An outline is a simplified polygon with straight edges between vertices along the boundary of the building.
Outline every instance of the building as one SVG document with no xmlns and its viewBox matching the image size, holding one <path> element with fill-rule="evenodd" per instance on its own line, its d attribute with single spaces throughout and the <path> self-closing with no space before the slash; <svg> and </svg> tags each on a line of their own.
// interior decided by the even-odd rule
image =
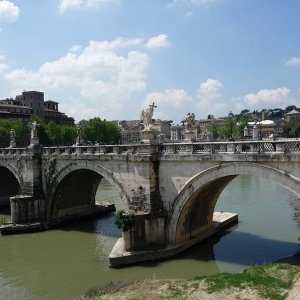
<svg viewBox="0 0 300 300">
<path fill-rule="evenodd" d="M 285 121 L 289 123 L 292 122 L 300 122 L 300 112 L 296 111 L 297 110 L 293 110 L 291 111 L 285 115 Z"/>
<path fill-rule="evenodd" d="M 138 120 L 124 120 L 120 121 L 116 120 L 118 121 L 111 121 L 119 128 L 121 135 L 121 144 L 131 144 L 138 143 L 141 139 L 141 132 L 143 128 L 140 123 L 142 121 Z"/>
<path fill-rule="evenodd" d="M 9 98 L 0 100 L 0 118 L 19 119 L 24 120 L 28 120 L 32 115 L 36 115 L 40 117 L 46 121 L 53 121 L 59 124 L 74 125 L 74 119 L 65 115 L 65 113 L 59 112 L 58 107 L 58 102 L 53 101 L 49 100 L 44 102 L 44 93 L 36 91 L 23 91 L 21 95 L 17 95 L 15 99 Z"/>
<path fill-rule="evenodd" d="M 170 134 L 171 123 L 174 121 L 165 121 L 158 119 L 154 119 L 156 120 L 153 120 L 151 129 L 156 130 L 161 134 L 167 139 L 170 139 L 171 132 Z"/>
<path fill-rule="evenodd" d="M 258 130 L 258 134 L 259 138 L 266 138 L 278 136 L 282 136 L 283 132 L 283 121 L 274 122 L 273 120 L 263 120 L 259 122 L 248 122 L 249 135 L 252 136 L 253 136 L 253 128 L 255 124 Z"/>
<path fill-rule="evenodd" d="M 170 140 L 173 141 L 179 141 L 184 139 L 185 126 L 176 124 L 178 125 L 172 125 L 170 128 Z"/>
<path fill-rule="evenodd" d="M 197 138 L 204 139 L 202 138 L 207 138 L 211 133 L 209 129 L 209 127 L 213 122 L 217 124 L 222 126 L 223 125 L 226 123 L 226 119 L 220 118 L 218 119 L 200 119 L 200 120 L 196 122 L 197 126 L 196 128 Z"/>
<path fill-rule="evenodd" d="M 142 138 L 141 133 L 144 129 L 143 121 L 139 120 L 123 120 L 121 121 L 111 121 L 119 128 L 121 135 L 121 143 L 124 144 L 129 144 L 138 143 Z M 158 119 L 153 119 L 152 122 L 151 126 L 151 130 L 156 131 L 160 134 L 164 136 L 164 138 L 169 139 L 170 137 L 170 129 L 172 121 L 165 121 Z"/>
</svg>

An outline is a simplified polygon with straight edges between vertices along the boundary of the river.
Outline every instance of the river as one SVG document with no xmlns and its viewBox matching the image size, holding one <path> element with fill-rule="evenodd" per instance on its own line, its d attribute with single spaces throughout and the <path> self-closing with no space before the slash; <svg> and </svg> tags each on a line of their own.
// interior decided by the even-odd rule
<svg viewBox="0 0 300 300">
<path fill-rule="evenodd" d="M 273 261 L 285 256 L 293 255 L 299 248 L 299 227 L 293 219 L 293 208 L 290 203 L 293 195 L 282 187 L 274 183 L 254 177 L 246 176 L 238 176 L 221 194 L 216 210 L 235 212 L 239 214 L 239 224 L 219 236 L 202 243 L 169 260 L 146 263 L 119 269 L 109 269 L 108 264 L 108 255 L 116 240 L 122 234 L 113 223 L 113 215 L 94 220 L 86 220 L 76 224 L 70 224 L 59 229 L 38 233 L 7 236 L 0 236 L 0 299 L 11 300 L 18 299 L 75 299 L 90 289 L 103 286 L 111 282 L 149 278 L 192 278 L 198 275 L 211 274 L 222 272 L 237 272 L 249 266 L 261 263 Z M 107 181 L 102 180 L 97 193 L 97 201 L 115 201 L 118 210 L 123 207 L 116 191 L 111 187 Z M 9 219 L 9 212 L 2 209 L 0 213 L 0 218 L 4 216 Z"/>
</svg>

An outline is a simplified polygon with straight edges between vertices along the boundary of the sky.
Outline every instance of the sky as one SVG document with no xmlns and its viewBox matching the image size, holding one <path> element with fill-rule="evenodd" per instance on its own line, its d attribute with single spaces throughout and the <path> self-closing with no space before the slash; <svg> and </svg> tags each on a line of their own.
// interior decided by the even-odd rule
<svg viewBox="0 0 300 300">
<path fill-rule="evenodd" d="M 189 111 L 195 113 L 197 119 L 204 119 L 211 113 L 216 117 L 227 116 L 229 112 L 238 113 L 243 109 L 256 110 L 275 108 L 284 108 L 289 105 L 300 106 L 300 0 L 294 0 L 18 0 L 0 0 L 0 99 L 18 96 L 24 90 L 44 91 L 45 99 L 59 102 L 59 110 L 75 118 L 76 122 L 95 117 L 108 120 L 126 120 L 137 119 L 142 109 L 155 102 L 156 106 L 153 117 L 179 123 Z"/>
</svg>

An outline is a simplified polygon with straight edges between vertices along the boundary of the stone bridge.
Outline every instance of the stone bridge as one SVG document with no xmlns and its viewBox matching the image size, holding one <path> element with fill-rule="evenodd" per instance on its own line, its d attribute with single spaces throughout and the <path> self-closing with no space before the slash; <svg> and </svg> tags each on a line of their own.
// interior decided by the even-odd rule
<svg viewBox="0 0 300 300">
<path fill-rule="evenodd" d="M 10 148 L 0 149 L 0 204 L 10 203 L 13 224 L 36 222 L 47 223 L 56 222 L 91 212 L 95 207 L 95 193 L 103 176 L 117 189 L 127 208 L 133 212 L 133 224 L 131 230 L 124 235 L 125 243 L 124 250 L 138 251 L 154 245 L 162 249 L 189 244 L 191 240 L 212 229 L 215 205 L 221 192 L 236 176 L 243 174 L 261 177 L 276 182 L 285 187 L 296 195 L 300 197 L 300 140 L 261 141 L 205 142 L 197 142 L 152 144 L 55 147 Z M 114 253 L 110 259 L 117 259 Z"/>
</svg>

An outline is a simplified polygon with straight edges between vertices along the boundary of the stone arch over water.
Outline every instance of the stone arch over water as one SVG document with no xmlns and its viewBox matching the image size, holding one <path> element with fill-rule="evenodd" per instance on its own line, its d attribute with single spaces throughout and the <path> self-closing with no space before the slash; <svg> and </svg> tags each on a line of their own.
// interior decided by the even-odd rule
<svg viewBox="0 0 300 300">
<path fill-rule="evenodd" d="M 48 219 L 55 219 L 69 216 L 93 209 L 95 204 L 95 196 L 100 182 L 103 177 L 116 189 L 125 203 L 128 203 L 128 197 L 125 192 L 120 183 L 113 177 L 112 172 L 110 172 L 101 165 L 94 162 L 86 161 L 81 161 L 77 162 L 74 162 L 67 165 L 57 172 L 57 174 L 53 176 L 49 190 L 46 213 Z"/>
<path fill-rule="evenodd" d="M 300 179 L 285 173 L 285 172 L 266 165 L 248 162 L 233 162 L 231 163 L 223 163 L 203 171 L 191 178 L 180 191 L 173 204 L 169 219 L 168 240 L 173 244 L 179 244 L 195 237 L 199 234 L 209 229 L 212 225 L 214 209 L 220 195 L 226 186 L 238 175 L 249 175 L 263 178 L 277 183 L 283 186 L 298 196 L 300 196 Z"/>
<path fill-rule="evenodd" d="M 10 164 L 5 162 L 1 162 L 0 165 L 0 207 L 3 206 L 9 206 L 10 203 L 9 198 L 16 195 L 20 193 L 22 189 L 22 182 L 16 169 Z"/>
</svg>

